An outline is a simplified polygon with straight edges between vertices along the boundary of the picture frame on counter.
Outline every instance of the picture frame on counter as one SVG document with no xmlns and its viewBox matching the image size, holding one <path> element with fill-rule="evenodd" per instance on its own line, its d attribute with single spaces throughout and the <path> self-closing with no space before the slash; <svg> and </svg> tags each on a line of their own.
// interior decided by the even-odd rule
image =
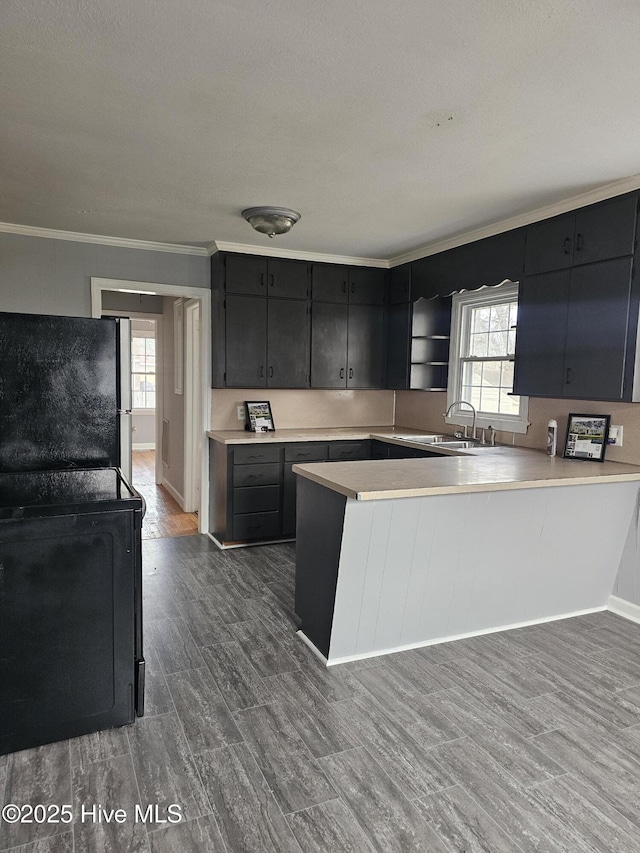
<svg viewBox="0 0 640 853">
<path fill-rule="evenodd" d="M 269 401 L 245 401 L 245 408 L 247 420 L 246 430 L 256 432 L 270 432 L 275 430 L 272 413 Z"/>
<path fill-rule="evenodd" d="M 610 415 L 585 414 L 571 413 L 568 416 L 567 430 L 563 458 L 603 462 L 606 450 L 610 423 Z"/>
</svg>

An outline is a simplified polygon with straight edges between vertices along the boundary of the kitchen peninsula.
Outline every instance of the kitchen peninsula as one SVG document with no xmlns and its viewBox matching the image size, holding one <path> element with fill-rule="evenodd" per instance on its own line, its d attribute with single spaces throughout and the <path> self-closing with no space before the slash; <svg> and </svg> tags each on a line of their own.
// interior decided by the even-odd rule
<svg viewBox="0 0 640 853">
<path fill-rule="evenodd" d="M 301 636 L 331 664 L 605 608 L 612 591 L 629 528 L 636 525 L 640 467 L 611 462 L 597 463 L 547 457 L 543 452 L 503 447 L 480 447 L 438 458 L 380 460 L 292 466 L 298 480 L 296 611 L 301 620 Z M 405 441 L 397 436 L 386 436 L 387 441 Z"/>
</svg>

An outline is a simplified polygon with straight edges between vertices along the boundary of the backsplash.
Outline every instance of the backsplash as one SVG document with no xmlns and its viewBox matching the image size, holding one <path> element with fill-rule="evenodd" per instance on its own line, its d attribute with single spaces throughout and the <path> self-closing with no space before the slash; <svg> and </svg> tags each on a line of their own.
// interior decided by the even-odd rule
<svg viewBox="0 0 640 853">
<path fill-rule="evenodd" d="M 236 407 L 248 400 L 269 400 L 276 428 L 283 429 L 364 426 L 392 426 L 394 419 L 394 392 L 390 390 L 290 390 L 261 388 L 257 389 L 214 389 L 211 396 L 212 404 L 211 430 L 234 430 L 243 428 L 243 424 L 237 420 Z"/>
<path fill-rule="evenodd" d="M 497 443 L 508 444 L 542 450 L 546 448 L 547 423 L 552 418 L 558 421 L 558 455 L 562 454 L 566 431 L 568 413 L 579 413 L 610 414 L 612 424 L 624 426 L 623 447 L 607 447 L 606 460 L 640 465 L 640 405 L 631 403 L 619 403 L 540 398 L 529 398 L 529 416 L 530 424 L 527 434 L 521 435 L 504 432 L 497 432 Z M 443 413 L 446 409 L 446 392 L 399 391 L 396 395 L 395 425 L 437 432 L 451 432 L 454 427 L 445 424 Z"/>
</svg>

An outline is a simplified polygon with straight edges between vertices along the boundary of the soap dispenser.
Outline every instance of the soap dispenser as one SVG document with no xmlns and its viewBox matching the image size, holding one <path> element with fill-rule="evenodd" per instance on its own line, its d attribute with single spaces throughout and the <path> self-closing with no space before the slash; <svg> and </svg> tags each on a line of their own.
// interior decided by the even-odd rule
<svg viewBox="0 0 640 853">
<path fill-rule="evenodd" d="M 558 425 L 556 419 L 552 419 L 548 421 L 547 436 L 547 454 L 551 457 L 555 457 L 557 450 L 557 441 Z"/>
</svg>

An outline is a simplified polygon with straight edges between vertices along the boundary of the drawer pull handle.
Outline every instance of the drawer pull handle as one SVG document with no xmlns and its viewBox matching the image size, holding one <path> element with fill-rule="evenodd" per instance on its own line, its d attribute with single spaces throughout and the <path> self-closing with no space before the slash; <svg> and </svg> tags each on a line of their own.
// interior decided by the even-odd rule
<svg viewBox="0 0 640 853">
<path fill-rule="evenodd" d="M 584 243 L 584 239 L 582 234 L 580 232 L 577 236 L 576 247 L 576 252 L 577 250 L 579 252 L 583 250 Z"/>
<path fill-rule="evenodd" d="M 354 368 L 350 368 L 349 370 L 349 374 L 348 378 L 351 379 L 352 379 L 354 374 L 353 369 Z"/>
<path fill-rule="evenodd" d="M 344 377 L 344 368 L 341 368 L 339 374 L 340 379 L 343 379 Z"/>
<path fill-rule="evenodd" d="M 565 255 L 569 255 L 570 253 L 571 242 L 571 238 L 567 237 L 566 237 L 563 244 L 563 251 Z"/>
</svg>

